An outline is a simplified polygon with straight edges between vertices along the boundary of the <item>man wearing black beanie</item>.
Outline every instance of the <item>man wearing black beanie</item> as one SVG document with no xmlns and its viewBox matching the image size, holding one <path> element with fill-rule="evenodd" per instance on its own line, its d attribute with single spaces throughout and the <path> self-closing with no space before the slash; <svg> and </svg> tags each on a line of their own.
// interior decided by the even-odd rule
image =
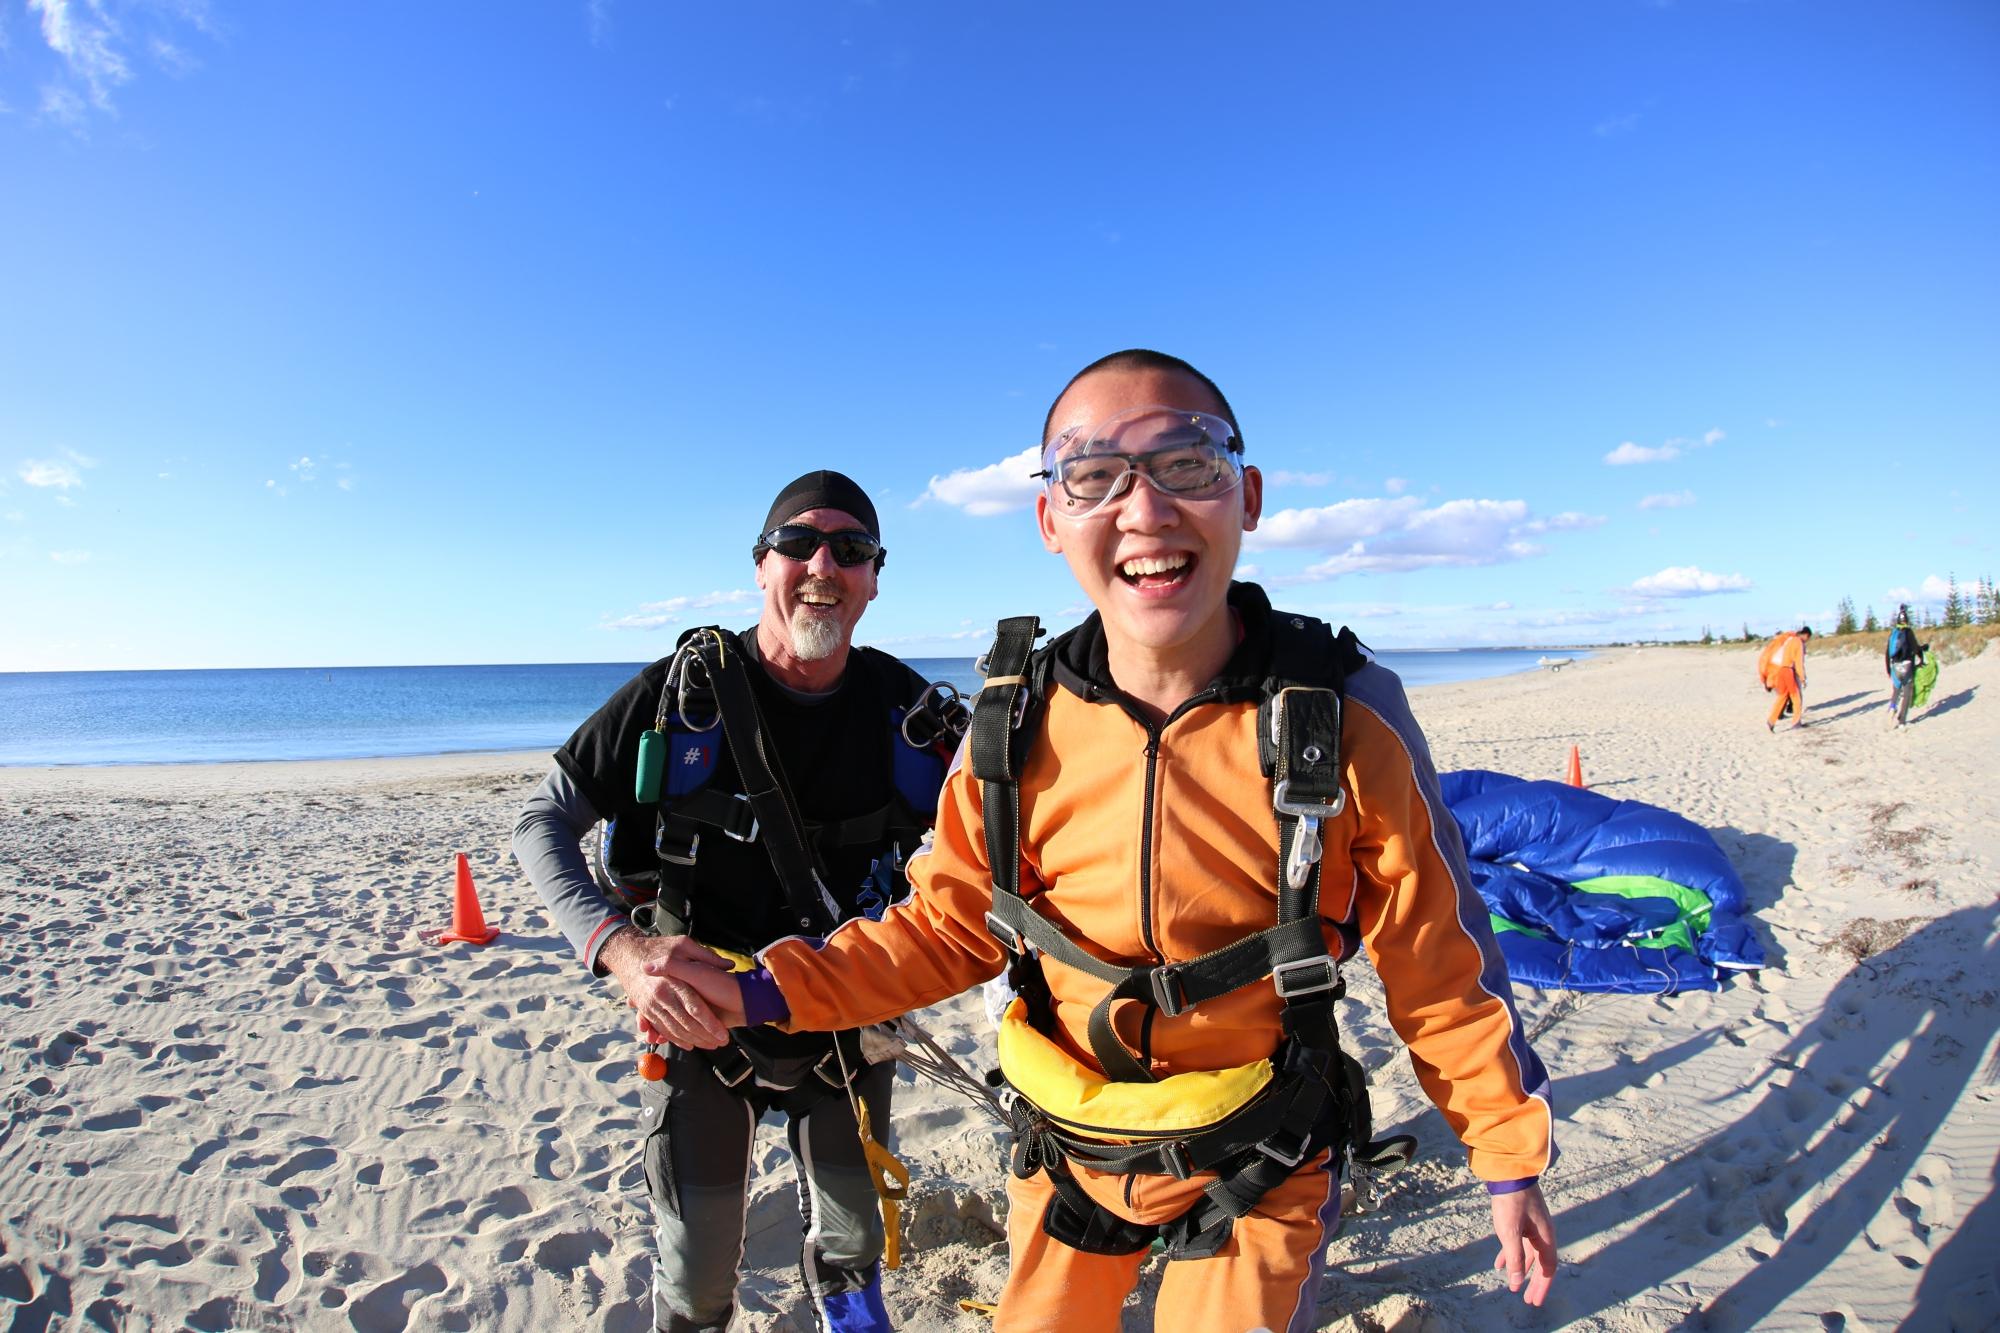
<svg viewBox="0 0 2000 1333">
<path fill-rule="evenodd" d="M 877 512 L 862 487 L 840 472 L 817 469 L 780 490 L 751 549 L 763 606 L 756 626 L 737 633 L 710 626 L 684 634 L 676 653 L 649 666 L 579 727 L 516 822 L 514 852 L 587 969 L 613 975 L 664 1065 L 641 1085 L 643 1166 L 655 1216 L 654 1327 L 672 1331 L 723 1329 L 733 1314 L 755 1125 L 766 1110 L 786 1115 L 805 1231 L 801 1267 L 814 1326 L 841 1332 L 889 1328 L 878 1268 L 886 1240 L 855 1114 L 863 1106 L 876 1139 L 888 1136 L 893 1062 L 867 1063 L 857 1034 L 789 1034 L 745 1027 L 714 1052 L 667 1047 L 659 1035 L 694 1007 L 680 983 L 643 970 L 678 935 L 747 955 L 786 935 L 823 933 L 845 919 L 879 913 L 907 890 L 901 872 L 933 818 L 948 751 L 899 723 L 929 686 L 897 658 L 852 643 L 885 561 Z M 578 842 L 602 821 L 595 875 Z"/>
</svg>

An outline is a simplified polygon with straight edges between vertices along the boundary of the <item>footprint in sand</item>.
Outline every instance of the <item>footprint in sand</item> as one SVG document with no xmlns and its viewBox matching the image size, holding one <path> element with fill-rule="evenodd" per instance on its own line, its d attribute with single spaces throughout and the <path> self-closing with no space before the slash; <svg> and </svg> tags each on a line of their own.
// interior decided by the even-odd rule
<svg viewBox="0 0 2000 1333">
<path fill-rule="evenodd" d="M 273 1171 L 263 1177 L 263 1183 L 274 1187 L 284 1185 L 299 1175 L 322 1170 L 332 1166 L 338 1159 L 338 1153 L 330 1147 L 321 1146 L 310 1148 L 294 1155 Z"/>
<path fill-rule="evenodd" d="M 596 1063 L 604 1061 L 614 1046 L 621 1044 L 624 1038 L 622 1033 L 603 1032 L 575 1042 L 565 1048 L 564 1053 L 572 1060 L 579 1063 Z"/>
<path fill-rule="evenodd" d="M 450 1284 L 446 1273 L 435 1263 L 424 1263 L 381 1283 L 355 1302 L 350 1312 L 350 1324 L 361 1333 L 399 1333 L 411 1327 L 415 1308 L 425 1300 L 446 1290 Z M 418 1320 L 416 1325 L 422 1328 L 424 1321 Z"/>
<path fill-rule="evenodd" d="M 229 1135 L 222 1135 L 209 1140 L 197 1146 L 186 1160 L 182 1162 L 177 1169 L 182 1174 L 192 1174 L 213 1155 L 229 1145 L 233 1141 Z M 261 1132 L 253 1126 L 247 1128 L 238 1137 L 245 1140 L 254 1139 Z"/>
<path fill-rule="evenodd" d="M 602 1286 L 593 1275 L 587 1272 L 592 1259 L 609 1253 L 612 1241 L 606 1236 L 596 1232 L 574 1232 L 554 1235 L 543 1240 L 533 1249 L 533 1261 L 539 1267 L 564 1277 L 573 1277 L 579 1269 L 586 1269 L 586 1278 L 594 1291 Z"/>
<path fill-rule="evenodd" d="M 424 1039 L 419 1044 L 428 1047 L 442 1047 L 448 1044 L 448 1038 L 436 1030 L 449 1025 L 450 1019 L 442 1014 L 434 1014 L 428 1017 L 386 1027 L 381 1030 L 381 1035 L 406 1040 Z"/>
<path fill-rule="evenodd" d="M 1948 1161 L 1934 1154 L 1926 1154 L 1919 1158 L 1913 1171 L 1892 1198 L 1896 1209 L 1909 1223 L 1911 1235 L 1920 1250 L 1919 1265 L 1927 1258 L 1934 1229 L 1951 1226 L 1957 1219 L 1958 1209 Z M 1909 1267 L 1906 1257 L 1899 1252 L 1897 1258 Z"/>
</svg>

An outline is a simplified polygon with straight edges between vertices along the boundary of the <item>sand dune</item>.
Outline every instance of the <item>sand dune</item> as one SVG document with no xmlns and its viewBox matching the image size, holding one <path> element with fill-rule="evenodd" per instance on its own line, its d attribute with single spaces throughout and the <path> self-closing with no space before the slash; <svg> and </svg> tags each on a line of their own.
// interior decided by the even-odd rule
<svg viewBox="0 0 2000 1333">
<path fill-rule="evenodd" d="M 518 755 L 315 764 L 0 771 L 1 1010 L 7 1119 L 0 1133 L 0 1308 L 15 1329 L 646 1329 L 647 1215 L 635 1156 L 635 1045 L 608 989 L 586 982 L 505 852 L 514 810 L 547 759 Z M 1878 663 L 1859 657 L 1811 662 L 1807 729 L 1769 736 L 1747 649 L 1603 653 L 1564 670 L 1420 690 L 1415 701 L 1439 762 L 1557 778 L 1574 743 L 1597 790 L 1674 807 L 1710 828 L 1744 874 L 1772 966 L 1720 993 L 1658 998 L 1519 992 L 1523 1011 L 1556 1081 L 1564 1156 L 1548 1182 L 1567 1261 L 1549 1308 L 1526 1311 L 1492 1274 L 1484 1197 L 1385 1027 L 1366 966 L 1354 969 L 1343 1029 L 1374 1074 L 1379 1122 L 1420 1135 L 1425 1156 L 1341 1233 L 1323 1294 L 1327 1328 L 1992 1328 L 2000 1315 L 1995 1029 L 2000 1020 L 1994 869 L 2000 855 L 1995 654 L 1947 668 L 1930 714 L 1892 733 Z M 907 1083 L 898 1091 L 898 1148 L 916 1173 L 890 1305 L 904 1328 L 976 1327 L 954 1301 L 994 1296 L 1004 1273 L 1000 1152 L 992 1125 L 954 1094 Z M 793 1285 L 798 1226 L 781 1131 L 765 1128 L 739 1328 L 807 1328 Z M 416 933 L 445 921 L 453 851 L 467 851 L 500 941 L 485 949 L 424 947 Z M 970 1065 L 984 1060 L 985 1019 L 973 995 L 929 1011 L 925 1024 Z M 1126 1326 L 1152 1326 L 1143 1290 Z"/>
</svg>

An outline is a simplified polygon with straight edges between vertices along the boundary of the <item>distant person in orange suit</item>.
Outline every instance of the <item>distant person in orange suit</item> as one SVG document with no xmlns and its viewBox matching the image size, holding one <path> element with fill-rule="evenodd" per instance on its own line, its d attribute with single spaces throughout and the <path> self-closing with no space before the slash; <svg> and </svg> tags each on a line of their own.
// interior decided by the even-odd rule
<svg viewBox="0 0 2000 1333">
<path fill-rule="evenodd" d="M 1765 663 L 1765 687 L 1778 696 L 1767 718 L 1767 730 L 1775 731 L 1777 723 L 1789 708 L 1794 715 L 1793 729 L 1804 725 L 1804 709 L 1802 695 L 1805 682 L 1804 666 L 1806 646 L 1813 633 L 1808 625 L 1794 632 L 1783 632 L 1771 642 L 1760 656 L 1760 663 Z"/>
</svg>

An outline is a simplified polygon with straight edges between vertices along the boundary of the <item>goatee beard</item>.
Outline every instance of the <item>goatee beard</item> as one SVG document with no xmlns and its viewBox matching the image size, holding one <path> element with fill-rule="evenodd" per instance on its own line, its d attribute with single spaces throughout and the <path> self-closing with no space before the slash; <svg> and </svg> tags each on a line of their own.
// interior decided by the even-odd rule
<svg viewBox="0 0 2000 1333">
<path fill-rule="evenodd" d="M 834 619 L 817 614 L 807 608 L 802 607 L 794 613 L 790 623 L 793 656 L 802 661 L 813 662 L 830 658 L 842 647 L 844 635 L 842 626 Z"/>
</svg>

